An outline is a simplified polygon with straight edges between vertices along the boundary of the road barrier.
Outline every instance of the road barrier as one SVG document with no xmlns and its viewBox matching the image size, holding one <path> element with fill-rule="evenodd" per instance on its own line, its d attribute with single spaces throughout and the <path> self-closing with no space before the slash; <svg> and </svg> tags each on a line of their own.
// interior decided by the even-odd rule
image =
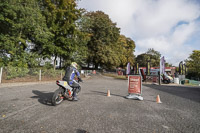
<svg viewBox="0 0 200 133">
<path fill-rule="evenodd" d="M 200 81 L 190 80 L 189 79 L 189 84 L 196 85 L 200 86 L 198 85 L 200 85 Z"/>
<path fill-rule="evenodd" d="M 174 82 L 175 84 L 179 84 L 179 78 L 174 78 Z"/>
</svg>

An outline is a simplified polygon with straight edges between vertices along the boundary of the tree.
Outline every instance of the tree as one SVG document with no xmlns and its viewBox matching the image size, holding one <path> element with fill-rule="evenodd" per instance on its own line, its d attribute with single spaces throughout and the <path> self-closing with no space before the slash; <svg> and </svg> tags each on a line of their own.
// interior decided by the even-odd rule
<svg viewBox="0 0 200 133">
<path fill-rule="evenodd" d="M 150 62 L 152 66 L 159 66 L 160 62 L 160 59 L 161 55 L 157 50 L 156 52 L 153 48 L 151 49 L 152 48 L 148 49 L 147 53 L 145 54 L 148 54 L 150 57 Z"/>
<path fill-rule="evenodd" d="M 129 61 L 133 66 L 134 63 L 134 59 L 135 57 L 133 53 L 134 53 L 135 49 L 135 42 L 131 39 L 124 36 L 125 35 L 120 35 L 118 42 L 118 45 L 116 50 L 117 52 L 118 57 L 117 55 L 118 59 L 119 57 L 120 62 L 119 66 L 124 67 L 126 66 Z"/>
<path fill-rule="evenodd" d="M 79 34 L 79 30 L 77 28 L 76 21 L 80 18 L 81 14 L 79 9 L 77 9 L 77 7 L 76 0 L 43 0 L 41 6 L 41 10 L 42 10 L 45 17 L 46 17 L 47 25 L 51 32 L 54 36 L 52 39 L 52 43 L 49 43 L 42 46 L 41 45 L 37 45 L 36 50 L 38 49 L 42 49 L 42 53 L 51 57 L 51 56 L 55 57 L 54 62 L 54 69 L 55 67 L 57 57 L 60 57 L 67 61 L 71 60 L 73 53 L 77 51 L 79 45 L 77 39 L 82 34 Z"/>
<path fill-rule="evenodd" d="M 150 56 L 148 54 L 144 53 L 139 55 L 136 57 L 136 62 L 139 63 L 139 66 L 144 67 L 147 65 L 147 61 L 150 60 Z"/>
<path fill-rule="evenodd" d="M 170 63 L 166 62 L 165 65 L 165 67 L 171 67 L 174 66 Z"/>
<path fill-rule="evenodd" d="M 152 48 L 151 48 L 145 53 L 141 54 L 136 57 L 136 62 L 140 64 L 138 65 L 145 67 L 146 66 L 148 61 L 150 61 L 152 67 L 153 66 L 156 67 L 154 66 L 159 66 L 161 54 L 157 51 L 156 51 Z"/>
<path fill-rule="evenodd" d="M 5 65 L 9 64 L 23 67 L 27 67 L 28 63 L 28 59 L 30 53 L 27 49 L 29 43 L 38 44 L 44 44 L 48 43 L 49 39 L 52 35 L 51 34 L 48 30 L 46 26 L 45 18 L 42 15 L 39 7 L 36 1 L 34 0 L 20 0 L 4 1 L 2 0 L 0 4 L 0 32 L 1 30 L 0 37 L 0 53 L 1 51 L 0 57 L 3 62 L 4 66 Z"/>
<path fill-rule="evenodd" d="M 88 34 L 90 35 L 90 39 L 87 44 L 88 48 L 88 53 L 89 53 L 87 61 L 89 65 L 90 63 L 94 64 L 96 69 L 99 67 L 97 66 L 108 67 L 113 67 L 111 66 L 116 65 L 119 63 L 119 59 L 117 57 L 116 53 L 113 49 L 116 47 L 117 43 L 120 33 L 119 28 L 116 27 L 116 24 L 111 21 L 108 15 L 101 11 L 96 11 L 98 12 L 88 12 L 86 15 L 89 19 L 90 24 L 89 22 L 87 29 Z"/>
<path fill-rule="evenodd" d="M 90 39 L 90 33 L 88 33 L 88 28 L 90 24 L 89 20 L 90 22 L 89 16 L 88 18 L 85 14 L 86 11 L 83 9 L 81 9 L 81 16 L 77 22 L 77 28 L 79 31 L 79 35 L 76 39 L 78 46 L 79 44 L 77 51 L 74 52 L 72 56 L 71 60 L 77 62 L 80 66 L 85 67 L 87 64 L 88 53 L 88 49 L 87 44 Z"/>
<path fill-rule="evenodd" d="M 189 57 L 186 61 L 185 59 L 186 65 L 186 66 L 188 69 L 188 76 L 189 78 L 193 77 L 200 78 L 200 50 L 194 50 L 192 54 L 191 53 Z"/>
</svg>

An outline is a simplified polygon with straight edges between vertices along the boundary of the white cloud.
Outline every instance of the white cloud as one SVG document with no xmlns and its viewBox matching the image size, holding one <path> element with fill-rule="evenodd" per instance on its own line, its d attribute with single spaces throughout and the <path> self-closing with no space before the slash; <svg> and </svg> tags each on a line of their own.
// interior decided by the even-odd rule
<svg viewBox="0 0 200 133">
<path fill-rule="evenodd" d="M 195 28 L 199 25 L 194 24 L 196 23 L 190 22 L 192 23 L 186 24 L 178 25 L 172 35 L 172 41 L 175 43 L 173 44 L 180 45 L 184 44 L 185 41 L 187 41 L 187 39 L 191 37 L 191 36 L 196 30 Z"/>
<path fill-rule="evenodd" d="M 148 48 L 153 48 L 158 51 L 168 59 L 167 62 L 173 63 L 175 65 L 182 60 L 186 59 L 192 52 L 195 48 L 200 49 L 200 45 L 193 46 L 191 43 L 195 41 L 189 42 L 187 41 L 192 39 L 195 34 L 199 34 L 200 30 L 200 23 L 198 18 L 200 18 L 200 5 L 197 1 L 193 0 L 113 0 L 82 0 L 78 6 L 83 7 L 90 11 L 94 11 L 101 10 L 110 16 L 113 22 L 117 22 L 117 26 L 121 28 L 121 33 L 127 36 L 132 38 L 136 43 L 136 54 L 139 54 L 148 50 Z M 196 44 L 199 42 L 195 42 Z"/>
<path fill-rule="evenodd" d="M 141 47 L 139 49 L 141 50 L 136 51 L 136 53 L 137 55 L 145 52 L 149 49 L 147 48 L 153 48 L 157 51 L 158 51 L 163 55 L 164 55 L 167 61 L 168 62 L 174 64 L 174 65 L 178 65 L 179 62 L 186 59 L 190 53 L 191 53 L 192 49 L 190 46 L 184 45 L 176 45 L 175 41 L 168 41 L 171 40 L 167 37 L 161 36 L 160 37 L 144 39 L 137 41 L 137 43 L 136 48 L 137 46 Z"/>
<path fill-rule="evenodd" d="M 171 30 L 178 22 L 183 21 L 190 22 L 197 18 L 199 15 L 199 7 L 193 4 L 187 3 L 183 3 L 186 1 L 182 0 L 161 0 L 157 1 L 153 0 L 149 0 L 151 1 L 148 3 L 144 1 L 143 2 L 142 6 L 144 6 L 144 8 L 140 7 L 138 11 L 134 13 L 136 17 L 133 21 L 134 22 L 135 34 L 142 38 L 146 37 L 150 37 L 162 34 L 168 34 Z"/>
</svg>

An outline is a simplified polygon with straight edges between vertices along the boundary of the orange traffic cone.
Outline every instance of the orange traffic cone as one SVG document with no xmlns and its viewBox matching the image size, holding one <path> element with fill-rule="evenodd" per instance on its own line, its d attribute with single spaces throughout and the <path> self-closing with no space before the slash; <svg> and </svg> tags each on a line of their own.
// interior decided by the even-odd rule
<svg viewBox="0 0 200 133">
<path fill-rule="evenodd" d="M 97 71 L 93 70 L 93 74 L 96 74 L 96 72 Z"/>
<path fill-rule="evenodd" d="M 110 97 L 110 90 L 107 91 L 107 96 Z"/>
<path fill-rule="evenodd" d="M 161 96 L 157 95 L 156 102 L 158 103 L 162 103 L 160 99 L 160 97 Z"/>
</svg>

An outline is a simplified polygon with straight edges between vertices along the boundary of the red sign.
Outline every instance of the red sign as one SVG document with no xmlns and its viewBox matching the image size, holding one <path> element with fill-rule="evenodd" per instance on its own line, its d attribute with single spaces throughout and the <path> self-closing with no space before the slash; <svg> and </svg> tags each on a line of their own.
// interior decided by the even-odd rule
<svg viewBox="0 0 200 133">
<path fill-rule="evenodd" d="M 128 78 L 128 93 L 141 94 L 142 83 L 141 82 L 142 78 L 141 80 L 141 76 L 137 75 L 129 75 Z"/>
<path fill-rule="evenodd" d="M 153 82 L 156 83 L 158 79 L 158 77 L 157 76 L 153 76 Z"/>
</svg>

